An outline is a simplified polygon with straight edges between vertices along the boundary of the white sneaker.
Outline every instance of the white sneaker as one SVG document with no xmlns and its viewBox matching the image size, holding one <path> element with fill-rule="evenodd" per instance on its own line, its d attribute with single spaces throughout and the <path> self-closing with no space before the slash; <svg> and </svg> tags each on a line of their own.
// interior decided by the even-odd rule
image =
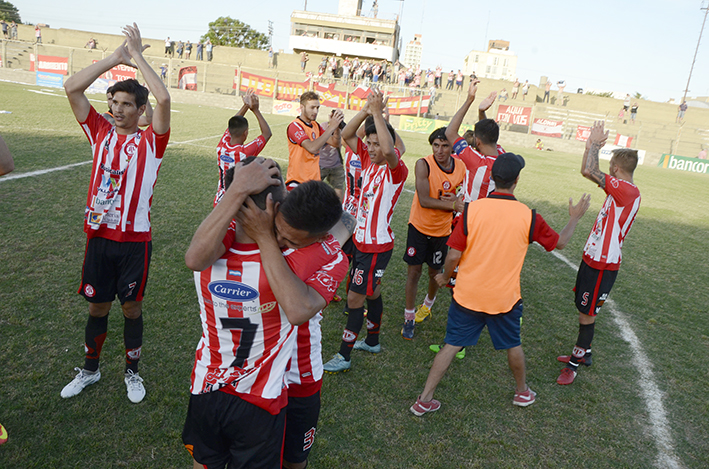
<svg viewBox="0 0 709 469">
<path fill-rule="evenodd" d="M 69 398 L 79 394 L 86 386 L 93 384 L 99 381 L 100 377 L 101 377 L 100 370 L 96 370 L 94 373 L 81 368 L 75 367 L 75 369 L 78 373 L 73 380 L 62 389 L 61 394 L 61 398 Z"/>
<path fill-rule="evenodd" d="M 130 401 L 134 403 L 138 403 L 142 401 L 145 396 L 146 392 L 143 384 L 143 380 L 138 373 L 134 373 L 132 370 L 128 370 L 125 375 L 125 379 L 124 379 L 127 389 L 127 395 Z"/>
</svg>

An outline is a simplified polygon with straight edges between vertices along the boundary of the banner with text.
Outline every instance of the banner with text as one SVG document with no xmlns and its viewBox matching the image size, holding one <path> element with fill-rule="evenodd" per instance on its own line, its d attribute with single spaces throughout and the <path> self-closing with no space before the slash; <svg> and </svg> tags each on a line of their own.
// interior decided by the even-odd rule
<svg viewBox="0 0 709 469">
<path fill-rule="evenodd" d="M 40 72 L 36 72 L 36 85 L 40 86 L 62 88 L 63 86 L 63 75 L 56 73 Z"/>
<path fill-rule="evenodd" d="M 43 55 L 38 55 L 38 71 L 43 72 L 55 73 L 64 75 L 68 75 L 68 58 L 64 57 L 49 56 Z M 35 71 L 35 58 L 34 54 L 30 54 L 30 71 Z"/>
<path fill-rule="evenodd" d="M 531 117 L 532 108 L 528 107 L 505 105 L 499 105 L 496 120 L 498 124 L 503 123 L 513 124 L 514 125 L 529 126 Z"/>
<path fill-rule="evenodd" d="M 322 106 L 333 108 L 345 109 L 346 103 L 347 93 L 343 91 L 335 91 L 335 84 L 326 85 L 319 83 L 314 83 L 314 89 L 320 96 L 320 102 Z"/>
<path fill-rule="evenodd" d="M 686 157 L 668 154 L 663 154 L 658 164 L 658 167 L 702 174 L 709 174 L 709 161 L 702 159 Z"/>
<path fill-rule="evenodd" d="M 272 114 L 282 115 L 296 117 L 300 116 L 300 105 L 298 101 L 283 101 L 274 99 L 273 101 Z"/>
<path fill-rule="evenodd" d="M 532 124 L 531 133 L 537 135 L 557 138 L 561 138 L 562 132 L 563 121 L 554 121 L 546 119 L 540 118 L 536 118 Z"/>
<path fill-rule="evenodd" d="M 180 68 L 178 76 L 179 77 L 178 84 L 178 89 L 191 90 L 197 91 L 197 66 L 189 66 L 187 67 Z"/>
<path fill-rule="evenodd" d="M 253 89 L 257 95 L 267 97 L 273 97 L 275 88 L 275 79 L 261 76 L 246 72 L 241 72 L 241 82 L 239 85 L 239 91 L 245 91 L 248 89 Z M 238 72 L 237 68 L 235 72 L 233 89 L 237 89 Z"/>
<path fill-rule="evenodd" d="M 577 127 L 576 136 L 576 140 L 583 141 L 587 141 L 590 135 L 591 127 L 579 125 Z"/>
<path fill-rule="evenodd" d="M 399 130 L 429 134 L 439 127 L 444 127 L 446 123 L 445 121 L 440 121 L 433 119 L 414 117 L 416 116 L 407 116 L 405 117 L 401 117 L 399 121 Z M 461 124 L 459 131 L 461 134 L 468 130 L 473 130 L 475 125 L 465 124 Z"/>
<path fill-rule="evenodd" d="M 607 160 L 611 160 L 613 150 L 614 150 L 626 147 L 610 144 L 606 144 L 599 152 L 599 159 Z M 646 154 L 646 150 L 637 150 L 638 154 L 638 163 L 639 165 L 644 163 L 644 159 Z"/>
<path fill-rule="evenodd" d="M 285 100 L 298 101 L 301 95 L 305 92 L 309 90 L 310 82 L 308 78 L 303 82 L 279 80 L 276 99 L 281 100 Z"/>
</svg>

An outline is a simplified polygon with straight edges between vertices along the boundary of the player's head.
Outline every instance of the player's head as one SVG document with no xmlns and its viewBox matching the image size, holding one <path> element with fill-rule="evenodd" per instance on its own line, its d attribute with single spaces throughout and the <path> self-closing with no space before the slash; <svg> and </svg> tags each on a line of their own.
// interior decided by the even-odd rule
<svg viewBox="0 0 709 469">
<path fill-rule="evenodd" d="M 113 87 L 111 86 L 107 88 L 106 93 L 107 103 L 109 108 L 109 112 L 111 112 L 111 108 L 113 100 Z"/>
<path fill-rule="evenodd" d="M 321 181 L 307 181 L 290 191 L 278 210 L 275 219 L 275 226 L 277 239 L 280 246 L 295 249 L 301 248 L 309 245 L 324 237 L 327 233 L 340 219 L 342 215 L 341 200 L 329 185 Z"/>
<path fill-rule="evenodd" d="M 260 209 L 265 210 L 266 208 L 266 200 L 268 195 L 271 193 L 274 203 L 282 203 L 287 192 L 282 178 L 280 166 L 276 163 L 275 163 L 279 171 L 278 179 L 280 183 L 279 185 L 271 185 L 258 194 L 251 194 L 250 197 Z M 225 190 L 228 189 L 233 181 L 234 173 L 237 169 L 236 165 L 227 170 L 225 174 L 224 181 Z M 258 157 L 252 156 L 248 156 L 241 161 L 242 165 L 245 166 L 253 162 Z"/>
<path fill-rule="evenodd" d="M 319 95 L 315 92 L 311 91 L 307 91 L 301 95 L 300 100 L 300 115 L 301 119 L 308 123 L 312 121 L 316 120 L 320 105 Z"/>
<path fill-rule="evenodd" d="M 468 143 L 469 146 L 474 147 L 475 145 L 475 135 L 473 130 L 466 130 L 464 134 L 463 135 L 464 140 Z"/>
<path fill-rule="evenodd" d="M 368 148 L 372 162 L 375 164 L 380 165 L 384 163 L 384 157 L 381 151 L 380 141 L 380 137 L 377 132 L 376 125 L 374 124 L 374 120 L 372 117 L 372 124 L 365 126 L 365 142 Z M 391 137 L 393 145 L 396 141 L 395 131 L 392 126 L 387 122 L 386 124 L 389 136 Z M 387 138 L 386 134 L 383 138 Z"/>
<path fill-rule="evenodd" d="M 127 79 L 129 80 L 120 81 L 112 86 L 112 102 L 111 109 L 115 122 L 115 127 L 133 131 L 137 128 L 139 119 L 145 110 L 149 92 L 136 79 Z"/>
<path fill-rule="evenodd" d="M 496 145 L 499 137 L 499 125 L 492 119 L 482 119 L 475 124 L 474 133 L 476 148 L 480 145 Z"/>
<path fill-rule="evenodd" d="M 613 150 L 611 159 L 609 165 L 609 172 L 611 176 L 618 177 L 618 172 L 619 170 L 631 177 L 638 163 L 638 154 L 637 150 L 626 148 L 621 148 L 619 149 Z"/>
<path fill-rule="evenodd" d="M 228 125 L 228 129 L 230 134 L 232 144 L 243 144 L 246 140 L 248 136 L 248 120 L 243 116 L 236 115 L 229 119 Z"/>
<path fill-rule="evenodd" d="M 521 170 L 525 166 L 525 162 L 522 156 L 510 152 L 497 156 L 491 171 L 496 188 L 501 189 L 510 189 L 516 184 Z"/>
<path fill-rule="evenodd" d="M 446 136 L 446 127 L 442 127 L 433 131 L 430 135 L 428 140 L 431 146 L 434 157 L 439 164 L 448 165 L 450 161 L 452 148 Z"/>
</svg>

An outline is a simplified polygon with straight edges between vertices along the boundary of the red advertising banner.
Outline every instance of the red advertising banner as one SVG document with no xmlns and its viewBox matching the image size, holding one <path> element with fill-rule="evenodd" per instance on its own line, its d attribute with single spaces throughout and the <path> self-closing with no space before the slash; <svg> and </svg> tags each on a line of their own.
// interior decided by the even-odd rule
<svg viewBox="0 0 709 469">
<path fill-rule="evenodd" d="M 631 147 L 632 139 L 632 137 L 626 136 L 617 133 L 614 144 L 619 146 L 629 148 Z"/>
<path fill-rule="evenodd" d="M 267 97 L 274 97 L 275 85 L 275 79 L 261 76 L 246 72 L 241 72 L 241 82 L 239 85 L 239 91 L 244 92 L 248 89 L 253 89 L 257 95 Z M 234 89 L 236 89 L 238 74 L 238 70 L 235 70 Z"/>
<path fill-rule="evenodd" d="M 296 82 L 279 80 L 276 99 L 280 100 L 289 101 L 298 100 L 303 93 L 309 89 L 309 79 L 302 82 Z"/>
<path fill-rule="evenodd" d="M 105 79 L 111 81 L 123 81 L 129 79 L 136 79 L 136 69 L 132 67 L 125 65 L 121 64 L 114 67 L 100 76 L 99 78 Z M 99 60 L 92 60 L 92 63 L 97 63 Z"/>
<path fill-rule="evenodd" d="M 528 126 L 530 125 L 531 114 L 532 108 L 530 107 L 515 106 L 509 105 L 499 105 L 496 120 L 499 123 L 506 123 L 515 125 Z"/>
<path fill-rule="evenodd" d="M 335 84 L 325 85 L 318 83 L 314 83 L 314 89 L 320 96 L 320 102 L 322 106 L 333 108 L 345 109 L 346 103 L 347 93 L 343 91 L 335 91 Z"/>
<path fill-rule="evenodd" d="M 197 91 L 197 67 L 195 66 L 186 67 L 180 68 L 178 76 L 179 78 L 178 85 L 178 89 L 192 90 Z"/>
<path fill-rule="evenodd" d="M 554 121 L 546 119 L 536 118 L 532 125 L 531 132 L 532 134 L 545 136 L 549 137 L 560 138 L 562 137 L 562 131 L 563 121 Z"/>
<path fill-rule="evenodd" d="M 587 141 L 590 135 L 591 127 L 579 125 L 577 127 L 576 136 L 576 140 L 583 141 Z"/>
<path fill-rule="evenodd" d="M 38 55 L 38 71 L 45 72 L 55 73 L 64 75 L 68 75 L 68 58 L 52 56 Z M 34 54 L 30 54 L 30 71 L 35 71 L 35 65 Z"/>
</svg>

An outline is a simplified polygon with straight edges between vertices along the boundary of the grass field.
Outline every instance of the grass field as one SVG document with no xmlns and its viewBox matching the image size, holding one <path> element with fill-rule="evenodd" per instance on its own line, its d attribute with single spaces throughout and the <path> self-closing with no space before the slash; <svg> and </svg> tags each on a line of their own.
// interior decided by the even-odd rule
<svg viewBox="0 0 709 469">
<path fill-rule="evenodd" d="M 413 343 L 400 339 L 406 271 L 402 259 L 414 171 L 395 213 L 396 248 L 384 280 L 383 352 L 376 356 L 354 351 L 351 372 L 325 377 L 319 430 L 309 468 L 567 468 L 709 467 L 709 400 L 704 397 L 709 381 L 709 300 L 707 176 L 640 166 L 634 176 L 644 197 L 637 220 L 624 248 L 623 266 L 611 296 L 621 317 L 626 319 L 650 365 L 639 362 L 605 306 L 596 325 L 593 368 L 582 369 L 573 386 L 560 387 L 554 382 L 561 367 L 555 356 L 569 353 L 577 336 L 577 318 L 571 292 L 576 273 L 565 263 L 536 246 L 530 247 L 522 276 L 525 314 L 522 331 L 530 386 L 539 394 L 535 405 L 522 409 L 511 406 L 514 382 L 503 352 L 494 351 L 487 332 L 463 360 L 455 360 L 435 395 L 444 404 L 439 412 L 418 419 L 407 411 L 422 388 L 434 355 L 427 347 L 443 340 L 449 296 L 443 291 L 435 304 L 433 319 L 418 327 Z M 0 181 L 0 353 L 5 363 L 0 389 L 0 420 L 9 431 L 9 441 L 0 448 L 0 468 L 169 468 L 192 467 L 180 437 L 188 400 L 189 377 L 200 328 L 192 275 L 182 258 L 194 231 L 210 209 L 216 185 L 214 148 L 233 110 L 174 104 L 171 139 L 155 192 L 152 214 L 154 252 L 145 304 L 145 336 L 141 369 L 148 395 L 140 405 L 131 404 L 125 396 L 121 312 L 114 305 L 102 358 L 102 380 L 68 401 L 58 394 L 83 362 L 83 337 L 87 304 L 77 293 L 85 242 L 82 224 L 90 164 L 25 178 Z M 89 144 L 74 119 L 62 90 L 40 91 L 38 87 L 0 82 L 0 108 L 13 114 L 0 114 L 0 131 L 16 158 L 16 175 L 90 160 Z M 580 155 L 508 147 L 527 159 L 516 195 L 544 216 L 551 226 L 560 230 L 567 221 L 567 199 L 591 191 L 592 206 L 563 255 L 578 265 L 582 246 L 604 197 L 602 191 L 579 175 Z M 326 360 L 337 351 L 345 321 L 340 303 L 325 310 L 323 347 Z M 263 153 L 286 162 L 285 117 L 267 116 L 275 134 Z M 405 133 L 406 162 L 411 170 L 416 159 L 430 153 L 425 135 Z M 657 420 L 657 407 L 648 408 L 641 380 L 650 371 L 667 424 Z M 425 294 L 422 279 L 419 302 Z M 98 110 L 105 106 L 96 95 Z"/>
</svg>

